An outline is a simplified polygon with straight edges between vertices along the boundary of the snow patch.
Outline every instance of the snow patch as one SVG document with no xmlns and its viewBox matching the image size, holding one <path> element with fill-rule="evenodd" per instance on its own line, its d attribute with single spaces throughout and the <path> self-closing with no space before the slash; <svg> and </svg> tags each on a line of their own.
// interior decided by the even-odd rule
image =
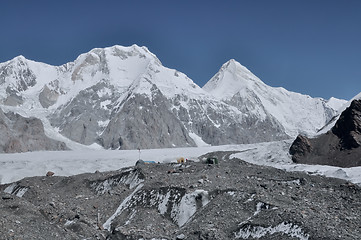
<svg viewBox="0 0 361 240">
<path fill-rule="evenodd" d="M 263 209 L 269 209 L 270 207 L 271 206 L 262 202 L 258 202 L 256 206 L 256 210 L 253 216 L 257 216 L 261 211 Z"/>
<path fill-rule="evenodd" d="M 143 186 L 143 184 L 139 184 L 135 190 L 128 196 L 124 199 L 117 209 L 115 213 L 103 224 L 103 228 L 109 231 L 110 231 L 111 225 L 113 220 L 125 210 L 128 205 L 128 202 L 131 200 L 135 193 L 139 191 Z"/>
<path fill-rule="evenodd" d="M 108 120 L 102 121 L 98 121 L 98 126 L 102 128 L 103 128 L 107 127 L 110 121 L 109 118 Z"/>
<path fill-rule="evenodd" d="M 67 226 L 69 226 L 75 223 L 75 221 L 73 220 L 67 220 L 65 224 L 64 223 L 65 228 Z"/>
<path fill-rule="evenodd" d="M 97 94 L 99 97 L 100 98 L 107 96 L 111 96 L 112 92 L 111 89 L 107 88 L 103 88 L 99 90 L 98 89 Z"/>
<path fill-rule="evenodd" d="M 203 190 L 197 190 L 192 193 L 184 195 L 181 200 L 178 207 L 174 208 L 173 209 L 171 214 L 172 220 L 173 218 L 180 227 L 187 223 L 190 218 L 192 217 L 197 210 L 198 207 L 202 207 L 208 204 L 209 202 L 208 192 Z M 198 201 L 201 200 L 200 202 Z"/>
<path fill-rule="evenodd" d="M 10 185 L 4 189 L 4 192 L 9 194 L 16 195 L 18 197 L 23 197 L 23 196 L 27 191 L 28 189 L 29 188 L 20 186 L 16 183 L 14 183 Z"/>
<path fill-rule="evenodd" d="M 124 184 L 129 186 L 130 190 L 137 186 L 141 183 L 144 182 L 144 179 L 140 177 L 139 172 L 135 170 L 131 169 L 129 170 L 121 173 L 121 175 L 115 176 L 114 176 L 99 183 L 96 182 L 91 184 L 91 187 L 95 188 L 95 191 L 100 195 L 112 190 L 114 186 L 116 186 L 120 184 Z"/>
<path fill-rule="evenodd" d="M 190 132 L 189 135 L 191 137 L 198 147 L 210 146 L 211 145 L 206 143 L 206 141 L 205 143 L 201 137 L 193 132 Z"/>
<path fill-rule="evenodd" d="M 162 215 L 166 213 L 167 211 L 167 207 L 170 195 L 170 192 L 167 192 L 167 193 L 163 199 L 159 204 L 158 206 L 158 210 Z M 162 198 L 161 196 L 160 198 Z"/>
<path fill-rule="evenodd" d="M 234 196 L 235 194 L 235 192 L 233 191 L 228 191 L 227 194 L 231 196 Z"/>
<path fill-rule="evenodd" d="M 266 227 L 258 226 L 254 226 L 250 224 L 245 224 L 239 231 L 235 233 L 235 238 L 238 239 L 248 239 L 250 238 L 255 239 L 264 237 L 268 235 L 272 235 L 278 233 L 280 233 L 286 235 L 290 237 L 297 238 L 301 240 L 308 240 L 309 238 L 309 234 L 306 234 L 298 225 L 291 223 L 287 223 L 283 222 L 273 227 L 272 226 Z"/>
<path fill-rule="evenodd" d="M 108 110 L 107 104 L 108 106 L 111 102 L 111 100 L 106 100 L 100 103 L 101 108 L 106 109 L 104 110 Z"/>
</svg>

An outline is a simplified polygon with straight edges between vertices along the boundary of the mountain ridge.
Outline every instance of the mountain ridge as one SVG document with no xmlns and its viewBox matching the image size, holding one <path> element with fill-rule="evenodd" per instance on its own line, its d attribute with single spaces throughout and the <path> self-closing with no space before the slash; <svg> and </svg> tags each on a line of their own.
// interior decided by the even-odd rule
<svg viewBox="0 0 361 240">
<path fill-rule="evenodd" d="M 289 91 L 281 87 L 270 87 L 263 82 L 245 67 L 233 59 L 223 64 L 220 69 L 209 81 L 203 88 L 205 90 L 220 99 L 232 105 L 238 107 L 242 112 L 252 111 L 261 118 L 268 116 L 272 118 L 284 126 L 288 135 L 292 136 L 296 136 L 300 129 L 307 135 L 311 135 L 320 128 L 324 126 L 336 113 L 335 109 L 347 101 L 332 98 L 332 104 L 328 104 L 328 101 L 321 98 L 313 98 L 307 95 L 303 95 L 299 93 Z M 257 99 L 259 103 L 258 105 L 249 102 L 248 98 Z M 315 113 L 318 114 L 314 116 L 308 113 Z"/>
<path fill-rule="evenodd" d="M 96 143 L 104 147 L 113 149 L 174 147 L 239 143 L 250 143 L 285 139 L 303 130 L 298 126 L 293 127 L 294 132 L 287 131 L 287 126 L 273 115 L 255 89 L 245 87 L 247 95 L 242 95 L 232 102 L 222 99 L 200 87 L 183 73 L 163 66 L 160 60 L 145 47 L 134 45 L 127 47 L 116 45 L 108 48 L 95 48 L 78 56 L 74 62 L 69 62 L 59 66 L 54 66 L 29 60 L 21 55 L 0 65 L 0 102 L 4 110 L 22 113 L 26 116 L 35 116 L 51 124 L 46 124 L 45 133 L 53 137 L 59 132 L 58 140 L 65 137 L 72 142 L 90 146 Z M 233 59 L 222 65 L 223 70 L 231 65 L 235 77 L 240 74 L 254 81 L 267 94 L 268 89 L 273 89 L 265 84 L 248 70 Z M 335 110 L 331 107 L 320 108 L 315 111 L 330 111 L 331 116 Z M 240 107 L 244 99 L 248 100 L 246 109 Z M 323 125 L 327 123 L 319 123 L 312 119 L 310 125 Z M 282 94 L 290 94 L 287 90 L 282 89 Z M 322 100 L 314 100 L 320 104 Z M 304 98 L 311 98 L 300 94 Z M 234 88 L 228 87 L 229 91 Z M 272 111 L 278 108 L 273 107 Z M 173 133 L 175 137 L 170 137 Z"/>
</svg>

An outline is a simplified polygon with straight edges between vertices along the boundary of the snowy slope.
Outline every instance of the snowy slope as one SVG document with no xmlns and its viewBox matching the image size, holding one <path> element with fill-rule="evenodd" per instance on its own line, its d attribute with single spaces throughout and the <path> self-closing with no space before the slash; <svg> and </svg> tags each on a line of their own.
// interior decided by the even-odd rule
<svg viewBox="0 0 361 240">
<path fill-rule="evenodd" d="M 77 142 L 88 145 L 94 143 L 103 132 L 112 118 L 122 107 L 129 96 L 142 95 L 152 98 L 151 89 L 155 85 L 167 99 L 180 94 L 186 94 L 187 96 L 200 98 L 204 95 L 204 91 L 196 85 L 185 75 L 174 70 L 163 67 L 159 60 L 147 48 L 134 45 L 129 47 L 115 46 L 102 49 L 94 49 L 87 53 L 81 55 L 73 62 L 57 67 L 31 61 L 26 59 L 22 55 L 0 65 L 1 74 L 0 79 L 1 89 L 0 100 L 5 110 L 18 112 L 24 116 L 35 116 L 41 118 L 47 127 L 46 131 L 48 135 L 58 139 L 62 138 L 57 132 L 69 139 L 68 144 L 75 146 L 71 141 Z M 79 130 L 81 126 L 86 126 L 86 132 Z M 202 139 L 192 132 L 192 136 L 198 140 Z"/>
<path fill-rule="evenodd" d="M 237 107 L 246 114 L 252 114 L 256 117 L 262 120 L 269 116 L 271 116 L 284 127 L 287 135 L 294 136 L 301 132 L 304 134 L 312 135 L 334 116 L 337 110 L 346 101 L 332 98 L 328 101 L 320 98 L 315 98 L 297 93 L 288 91 L 283 88 L 276 88 L 268 86 L 265 84 L 245 67 L 239 63 L 232 59 L 223 65 L 219 72 L 202 88 L 219 99 Z"/>
<path fill-rule="evenodd" d="M 0 104 L 4 111 L 14 111 L 25 117 L 36 117 L 42 120 L 47 136 L 64 142 L 72 149 L 103 147 L 109 149 L 161 148 L 168 147 L 182 147 L 261 142 L 285 139 L 300 132 L 312 133 L 334 115 L 333 108 L 338 107 L 341 101 L 332 98 L 328 107 L 327 101 L 289 92 L 281 88 L 272 88 L 266 85 L 245 68 L 232 59 L 222 67 L 220 72 L 202 89 L 183 73 L 163 66 L 159 59 L 145 47 L 134 45 L 126 47 L 116 45 L 108 48 L 97 48 L 80 55 L 75 61 L 59 66 L 53 66 L 28 60 L 21 56 L 0 64 Z"/>
<path fill-rule="evenodd" d="M 72 149 L 96 144 L 113 149 L 179 147 L 241 143 L 279 140 L 287 137 L 281 127 L 269 120 L 259 123 L 257 119 L 249 119 L 237 108 L 217 99 L 198 86 L 183 73 L 164 67 L 156 56 L 145 47 L 134 45 L 129 47 L 115 46 L 103 49 L 97 48 L 81 55 L 75 61 L 59 66 L 53 66 L 28 60 L 21 56 L 0 65 L 1 74 L 0 83 L 4 91 L 0 93 L 0 101 L 4 106 L 5 111 L 14 111 L 26 116 L 36 116 L 44 122 L 46 133 L 50 137 L 65 141 Z"/>
</svg>

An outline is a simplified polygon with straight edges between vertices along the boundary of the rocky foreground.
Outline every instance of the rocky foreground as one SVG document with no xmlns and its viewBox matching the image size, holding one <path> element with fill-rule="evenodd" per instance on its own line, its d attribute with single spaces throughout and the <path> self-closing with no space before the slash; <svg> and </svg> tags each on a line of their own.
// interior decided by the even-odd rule
<svg viewBox="0 0 361 240">
<path fill-rule="evenodd" d="M 287 172 L 274 168 L 254 165 L 238 159 L 228 159 L 232 152 L 219 152 L 200 157 L 200 161 L 210 156 L 218 158 L 220 164 L 207 164 L 202 162 L 188 162 L 184 164 L 163 164 L 151 163 L 104 173 L 98 172 L 68 177 L 50 176 L 26 178 L 13 184 L 0 185 L 0 239 L 271 239 L 361 239 L 361 194 L 360 187 L 342 180 L 310 175 L 297 172 Z"/>
</svg>

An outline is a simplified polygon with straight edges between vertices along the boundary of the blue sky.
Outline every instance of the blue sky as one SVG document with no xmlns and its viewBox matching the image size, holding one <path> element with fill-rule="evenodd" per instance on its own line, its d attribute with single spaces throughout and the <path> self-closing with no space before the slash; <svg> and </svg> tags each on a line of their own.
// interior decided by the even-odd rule
<svg viewBox="0 0 361 240">
<path fill-rule="evenodd" d="M 328 98 L 332 96 L 340 98 L 349 99 L 361 91 L 361 1 L 355 0 L 336 1 L 332 0 L 278 0 L 220 1 L 204 0 L 182 1 L 144 0 L 120 1 L 106 0 L 102 1 L 88 0 L 67 1 L 29 0 L 1 1 L 0 27 L 0 63 L 22 54 L 29 59 L 57 65 L 72 61 L 80 54 L 97 47 L 108 47 L 116 44 L 126 46 L 134 44 L 145 46 L 159 58 L 165 66 L 184 72 L 199 85 L 203 86 L 219 69 L 223 63 L 233 58 L 248 68 L 268 85 L 318 97 Z"/>
</svg>

